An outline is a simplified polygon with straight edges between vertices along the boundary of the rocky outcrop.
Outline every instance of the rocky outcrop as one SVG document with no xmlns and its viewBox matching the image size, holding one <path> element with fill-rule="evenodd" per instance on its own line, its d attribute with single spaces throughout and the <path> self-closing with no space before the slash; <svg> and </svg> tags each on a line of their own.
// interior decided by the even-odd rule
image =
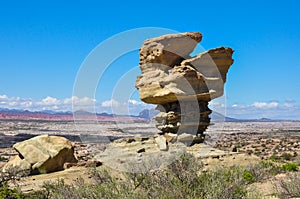
<svg viewBox="0 0 300 199">
<path fill-rule="evenodd" d="M 15 144 L 13 147 L 20 154 L 12 160 L 7 163 L 3 168 L 3 172 L 13 169 L 21 171 L 25 170 L 32 174 L 45 173 L 53 172 L 58 171 L 63 169 L 64 164 L 68 162 L 73 163 L 77 162 L 77 159 L 74 154 L 74 148 L 73 143 L 64 137 L 56 136 L 41 135 Z"/>
<path fill-rule="evenodd" d="M 192 57 L 190 55 L 196 46 L 202 39 L 202 34 L 198 32 L 189 32 L 187 33 L 166 35 L 156 38 L 146 40 L 140 50 L 140 67 L 142 75 L 137 78 L 136 87 L 139 91 L 141 100 L 147 103 L 158 104 L 157 109 L 161 111 L 155 118 L 157 122 L 157 128 L 164 133 L 182 133 L 197 134 L 199 143 L 204 138 L 203 134 L 210 122 L 209 114 L 212 112 L 208 107 L 208 103 L 213 99 L 223 95 L 224 87 L 226 80 L 226 75 L 233 62 L 232 56 L 233 52 L 232 48 L 222 47 L 209 50 Z"/>
<path fill-rule="evenodd" d="M 181 140 L 184 142 L 177 141 L 177 134 L 170 134 L 160 135 L 156 134 L 156 135 L 148 137 L 134 138 L 124 138 L 116 140 L 108 144 L 104 152 L 98 154 L 94 157 L 94 161 L 100 162 L 104 165 L 117 170 L 133 173 L 142 173 L 162 168 L 170 164 L 184 153 L 186 152 L 185 140 Z"/>
<path fill-rule="evenodd" d="M 171 164 L 186 152 L 190 153 L 197 158 L 213 158 L 218 159 L 228 155 L 233 155 L 237 153 L 219 150 L 203 143 L 190 146 L 194 136 L 190 134 L 184 133 L 179 135 L 170 133 L 165 133 L 164 135 L 156 134 L 154 136 L 144 137 L 139 137 L 121 138 L 110 143 L 106 147 L 105 151 L 94 156 L 93 161 L 103 163 L 103 165 L 119 171 L 134 173 L 143 173 L 156 170 L 161 169 Z"/>
</svg>

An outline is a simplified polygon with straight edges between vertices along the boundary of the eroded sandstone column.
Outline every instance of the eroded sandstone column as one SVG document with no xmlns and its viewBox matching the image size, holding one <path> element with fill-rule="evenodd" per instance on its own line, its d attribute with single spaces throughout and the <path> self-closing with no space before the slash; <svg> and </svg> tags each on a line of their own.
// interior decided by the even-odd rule
<svg viewBox="0 0 300 199">
<path fill-rule="evenodd" d="M 199 141 L 203 140 L 203 133 L 209 125 L 210 121 L 209 115 L 211 111 L 208 107 L 208 102 L 215 98 L 222 96 L 224 89 L 224 84 L 226 81 L 226 75 L 233 62 L 232 56 L 233 52 L 232 48 L 222 47 L 209 50 L 192 57 L 190 55 L 196 46 L 202 39 L 202 34 L 198 32 L 189 32 L 181 34 L 171 34 L 146 40 L 143 44 L 140 50 L 140 67 L 142 75 L 137 77 L 136 87 L 139 91 L 141 100 L 147 103 L 158 104 L 157 109 L 161 111 L 155 118 L 157 122 L 157 128 L 164 133 L 182 133 L 197 134 Z"/>
</svg>

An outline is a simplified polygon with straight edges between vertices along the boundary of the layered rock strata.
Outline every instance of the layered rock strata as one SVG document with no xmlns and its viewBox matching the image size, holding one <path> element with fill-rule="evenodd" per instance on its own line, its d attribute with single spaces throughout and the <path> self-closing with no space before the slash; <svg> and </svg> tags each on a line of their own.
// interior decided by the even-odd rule
<svg viewBox="0 0 300 199">
<path fill-rule="evenodd" d="M 233 50 L 227 47 L 221 47 L 212 49 L 201 53 L 195 56 L 190 56 L 197 44 L 202 40 L 202 34 L 198 32 L 188 32 L 181 34 L 170 34 L 146 40 L 143 44 L 140 50 L 140 67 L 142 75 L 137 77 L 136 87 L 139 91 L 141 100 L 147 103 L 158 104 L 157 109 L 161 111 L 155 118 L 157 122 L 157 128 L 164 133 L 185 133 L 196 134 L 201 141 L 203 138 L 203 133 L 209 125 L 210 121 L 209 115 L 211 111 L 208 107 L 209 101 L 223 95 L 224 87 L 226 80 L 226 75 L 233 62 L 232 56 Z"/>
</svg>

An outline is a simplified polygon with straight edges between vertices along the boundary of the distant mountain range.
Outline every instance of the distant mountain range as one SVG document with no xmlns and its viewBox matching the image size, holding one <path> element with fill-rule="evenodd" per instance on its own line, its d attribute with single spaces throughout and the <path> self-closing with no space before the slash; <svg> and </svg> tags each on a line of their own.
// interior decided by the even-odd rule
<svg viewBox="0 0 300 199">
<path fill-rule="evenodd" d="M 151 120 L 155 115 L 159 113 L 159 111 L 152 109 L 145 109 L 141 111 L 138 115 L 123 115 L 104 113 L 93 113 L 82 110 L 75 111 L 74 113 L 69 111 L 67 112 L 58 112 L 50 110 L 36 111 L 21 110 L 15 109 L 0 108 L 0 119 L 32 119 L 39 120 L 37 119 L 44 120 L 73 120 L 75 115 L 76 118 L 89 120 L 90 119 L 95 119 L 95 116 L 99 120 Z M 273 122 L 288 121 L 292 120 L 273 120 L 268 118 L 254 119 L 238 119 L 225 116 L 222 114 L 213 111 L 210 115 L 211 119 L 211 122 Z"/>
<path fill-rule="evenodd" d="M 214 111 L 210 114 L 211 120 L 211 122 L 275 122 L 292 121 L 298 121 L 296 120 L 292 120 L 276 119 L 263 118 L 255 119 L 238 119 L 230 117 L 225 116 L 217 112 L 214 112 Z"/>
<path fill-rule="evenodd" d="M 140 116 L 128 115 L 122 115 L 103 113 L 93 113 L 82 110 L 75 111 L 74 113 L 69 111 L 67 112 L 58 112 L 49 110 L 39 111 L 34 111 L 22 110 L 14 109 L 0 108 L 0 119 L 7 119 L 34 120 L 74 120 L 74 118 L 81 120 L 95 120 L 93 119 L 102 120 L 146 120 L 146 118 L 138 117 Z"/>
<path fill-rule="evenodd" d="M 267 118 L 253 119 L 238 119 L 230 117 L 224 116 L 224 115 L 214 111 L 210 114 L 211 122 L 274 122 L 291 121 L 297 121 L 295 120 L 276 120 Z M 160 112 L 154 109 L 145 109 L 139 113 L 138 117 L 144 118 L 148 120 L 151 120 L 155 115 L 159 113 Z"/>
</svg>

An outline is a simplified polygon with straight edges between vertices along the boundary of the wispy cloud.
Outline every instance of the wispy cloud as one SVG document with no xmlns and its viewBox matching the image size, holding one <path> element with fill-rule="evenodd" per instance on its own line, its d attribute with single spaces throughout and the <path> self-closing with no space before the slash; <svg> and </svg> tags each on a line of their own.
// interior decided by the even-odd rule
<svg viewBox="0 0 300 199">
<path fill-rule="evenodd" d="M 279 105 L 279 103 L 275 101 L 271 102 L 268 102 L 270 103 L 264 102 L 254 102 L 251 106 L 255 107 L 256 108 L 264 109 L 277 108 Z"/>
<path fill-rule="evenodd" d="M 251 104 L 242 104 L 236 103 L 231 105 L 227 105 L 226 107 L 226 111 L 225 112 L 227 116 L 242 119 L 256 119 L 261 118 L 282 119 L 290 119 L 299 120 L 300 118 L 300 105 L 296 104 L 294 100 L 289 102 L 283 101 L 285 102 L 273 101 L 275 100 L 271 101 L 265 102 L 262 101 L 254 102 Z M 211 109 L 215 110 L 213 107 Z"/>
<path fill-rule="evenodd" d="M 296 101 L 292 98 L 287 98 L 286 97 L 285 102 L 290 103 L 295 103 Z"/>
<path fill-rule="evenodd" d="M 61 100 L 49 96 L 43 99 L 37 100 L 38 99 L 27 98 L 13 97 L 9 97 L 5 95 L 0 95 L 0 108 L 19 109 L 21 109 L 33 111 L 50 110 L 59 111 L 69 111 L 73 108 L 72 107 L 73 98 L 68 98 Z"/>
<path fill-rule="evenodd" d="M 121 105 L 117 100 L 111 99 L 112 100 L 108 100 L 101 103 L 101 106 L 104 107 L 119 107 Z"/>
</svg>

